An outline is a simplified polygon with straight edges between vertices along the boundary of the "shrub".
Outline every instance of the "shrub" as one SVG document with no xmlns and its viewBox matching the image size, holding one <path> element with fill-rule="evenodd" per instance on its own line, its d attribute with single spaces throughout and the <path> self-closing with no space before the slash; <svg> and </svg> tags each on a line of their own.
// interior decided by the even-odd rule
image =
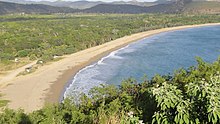
<svg viewBox="0 0 220 124">
<path fill-rule="evenodd" d="M 19 57 L 24 57 L 28 56 L 30 50 L 21 50 L 17 52 L 16 56 Z"/>
</svg>

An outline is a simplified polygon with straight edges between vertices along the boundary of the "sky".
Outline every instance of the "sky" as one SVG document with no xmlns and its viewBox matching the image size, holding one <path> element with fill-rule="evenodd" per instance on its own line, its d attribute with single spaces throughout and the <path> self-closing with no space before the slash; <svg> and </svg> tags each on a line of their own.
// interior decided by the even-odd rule
<svg viewBox="0 0 220 124">
<path fill-rule="evenodd" d="M 120 1 L 133 1 L 131 0 L 86 0 L 89 1 L 100 1 L 107 2 Z M 148 2 L 157 1 L 155 0 L 138 0 L 136 1 L 143 2 Z M 58 1 L 56 0 L 30 0 L 33 1 Z M 64 1 L 81 1 L 79 0 L 61 0 Z"/>
</svg>

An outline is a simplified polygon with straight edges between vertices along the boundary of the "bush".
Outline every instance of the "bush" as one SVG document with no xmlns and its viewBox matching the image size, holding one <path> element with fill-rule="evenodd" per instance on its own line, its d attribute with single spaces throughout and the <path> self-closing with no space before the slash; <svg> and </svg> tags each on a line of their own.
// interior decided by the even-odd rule
<svg viewBox="0 0 220 124">
<path fill-rule="evenodd" d="M 38 57 L 34 54 L 31 54 L 29 57 L 30 60 L 36 60 L 37 58 Z"/>
<path fill-rule="evenodd" d="M 64 124 L 68 123 L 79 124 L 109 124 L 107 123 L 116 124 L 132 124 L 153 123 L 170 124 L 174 123 L 181 124 L 189 124 L 200 123 L 205 124 L 209 123 L 216 124 L 220 123 L 220 69 L 220 61 L 218 60 L 212 64 L 205 63 L 199 58 L 197 67 L 192 67 L 187 70 L 191 71 L 181 70 L 175 72 L 174 76 L 161 76 L 157 75 L 150 81 L 146 80 L 142 83 L 137 83 L 134 79 L 130 79 L 123 81 L 120 87 L 108 85 L 103 85 L 93 88 L 90 92 L 90 97 L 83 94 L 80 100 L 80 104 L 75 104 L 71 99 L 67 99 L 62 103 L 55 105 L 46 106 L 42 109 L 34 112 L 27 115 L 22 112 L 24 111 L 15 111 L 7 109 L 0 114 L 0 123 L 31 123 L 35 124 L 40 123 L 55 123 Z"/>
<path fill-rule="evenodd" d="M 16 56 L 19 57 L 24 57 L 28 56 L 30 50 L 21 50 L 17 52 Z"/>
<path fill-rule="evenodd" d="M 0 56 L 0 61 L 5 60 L 13 60 L 15 58 L 12 54 L 6 53 L 1 53 Z"/>
</svg>

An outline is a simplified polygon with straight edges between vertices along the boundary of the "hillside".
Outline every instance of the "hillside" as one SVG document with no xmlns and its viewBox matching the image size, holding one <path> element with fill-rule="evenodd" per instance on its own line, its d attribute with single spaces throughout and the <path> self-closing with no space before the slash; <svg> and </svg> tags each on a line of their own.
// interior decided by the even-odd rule
<svg viewBox="0 0 220 124">
<path fill-rule="evenodd" d="M 118 2 L 118 4 L 99 4 L 93 7 L 83 10 L 83 12 L 90 13 L 127 13 L 131 14 L 144 13 L 169 13 L 167 14 L 174 13 L 194 13 L 213 14 L 220 13 L 220 2 L 212 1 L 200 1 L 182 0 L 177 0 L 179 1 L 165 3 L 161 1 L 161 4 L 157 4 L 149 6 L 143 6 L 127 4 L 123 4 L 123 2 Z"/>
<path fill-rule="evenodd" d="M 201 2 L 195 1 L 196 2 L 192 2 L 186 5 L 185 8 L 184 12 L 187 13 L 207 13 L 205 14 L 212 13 L 210 14 L 220 13 L 220 2 L 212 1 L 205 1 Z"/>
<path fill-rule="evenodd" d="M 99 4 L 103 2 L 95 2 L 81 1 L 77 1 L 79 2 L 74 2 L 74 6 L 79 6 L 79 8 L 87 8 L 87 9 L 79 10 L 74 9 L 65 7 L 57 7 L 41 4 L 22 4 L 6 2 L 0 2 L 0 14 L 19 13 L 65 13 L 85 12 L 86 13 L 126 13 L 130 14 L 145 13 L 162 13 L 166 12 L 167 13 L 171 13 L 176 12 L 176 7 L 175 9 L 169 6 L 174 6 L 171 4 L 160 4 L 152 6 L 147 7 L 136 5 L 129 4 L 125 4 L 126 2 L 124 4 L 120 4 L 115 2 L 114 4 Z M 66 4 L 70 3 L 69 6 L 71 6 L 73 2 L 62 2 L 61 0 L 61 2 Z M 88 8 L 90 6 L 94 6 L 95 7 Z M 49 2 L 52 3 L 59 3 L 57 2 Z M 88 3 L 93 3 L 88 5 Z M 41 2 L 44 3 L 45 3 L 45 1 Z"/>
<path fill-rule="evenodd" d="M 3 2 L 0 1 L 0 14 L 4 14 L 17 13 L 45 13 L 43 14 L 49 13 L 47 14 L 52 13 L 69 13 L 76 12 L 79 10 L 71 9 L 73 8 L 59 7 L 55 7 L 47 5 L 39 4 L 19 4 L 15 3 Z"/>
<path fill-rule="evenodd" d="M 95 2 L 97 1 L 92 2 L 88 1 L 74 1 L 76 2 L 68 1 L 57 1 L 53 2 L 45 1 L 41 1 L 39 2 L 33 2 L 36 4 L 40 4 L 38 3 L 42 4 L 54 6 L 59 7 L 67 7 L 75 9 L 83 9 L 90 8 L 97 5 L 105 3 L 103 2 L 99 1 Z"/>
<path fill-rule="evenodd" d="M 169 4 L 160 4 L 152 6 L 146 7 L 134 5 L 124 4 L 100 4 L 90 8 L 83 10 L 83 12 L 90 13 L 127 13 L 131 14 L 146 13 L 178 13 L 182 12 L 182 7 L 177 3 L 173 3 Z"/>
<path fill-rule="evenodd" d="M 220 13 L 220 2 L 214 1 L 196 1 L 186 0 L 170 1 L 168 2 L 164 1 L 166 2 L 161 1 L 158 1 L 154 3 L 138 2 L 132 1 L 134 2 L 114 2 L 106 4 L 107 3 L 101 2 L 90 2 L 86 1 L 70 2 L 56 1 L 58 2 L 47 2 L 49 1 L 34 2 L 38 4 L 23 4 L 4 2 L 0 2 L 0 14 L 21 13 L 43 13 L 47 14 L 52 13 L 73 13 L 77 12 L 88 13 L 116 13 L 129 14 L 150 13 L 166 13 L 170 14 L 175 13 L 198 13 L 213 14 Z M 54 7 L 56 6 L 68 6 L 73 8 L 63 7 Z M 45 5 L 45 4 L 53 3 L 54 6 Z M 80 8 L 86 8 L 84 9 L 72 9 L 77 7 Z M 28 3 L 28 1 L 25 2 Z"/>
<path fill-rule="evenodd" d="M 59 7 L 69 7 L 75 9 L 85 9 L 93 7 L 100 4 L 123 4 L 143 6 L 150 6 L 155 5 L 158 3 L 156 2 L 144 2 L 130 1 L 124 2 L 126 1 L 120 1 L 110 2 L 106 3 L 108 2 L 96 1 L 88 1 L 84 0 L 78 1 L 53 1 L 55 2 L 47 1 L 36 1 L 20 0 L 2 0 L 2 1 L 15 3 L 24 4 L 42 4 L 54 6 Z"/>
<path fill-rule="evenodd" d="M 142 13 L 146 13 L 147 11 L 146 12 L 146 7 L 136 6 L 138 5 L 132 5 L 118 4 L 114 5 L 116 4 L 100 4 L 98 5 L 97 5 L 93 7 L 83 10 L 83 12 L 90 13 L 126 13 L 133 14 Z"/>
</svg>

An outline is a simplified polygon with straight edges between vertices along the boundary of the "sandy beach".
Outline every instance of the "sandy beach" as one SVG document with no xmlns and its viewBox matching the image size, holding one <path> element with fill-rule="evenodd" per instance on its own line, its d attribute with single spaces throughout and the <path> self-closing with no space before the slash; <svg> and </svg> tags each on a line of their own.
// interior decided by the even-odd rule
<svg viewBox="0 0 220 124">
<path fill-rule="evenodd" d="M 63 59 L 41 67 L 33 73 L 23 76 L 13 77 L 15 78 L 4 80 L 6 81 L 0 81 L 0 93 L 4 95 L 2 99 L 10 100 L 8 107 L 13 109 L 17 109 L 21 108 L 25 110 L 25 112 L 29 112 L 40 109 L 47 103 L 51 104 L 52 103 L 58 103 L 66 85 L 69 80 L 73 78 L 73 77 L 79 70 L 88 65 L 96 61 L 105 56 L 111 52 L 127 45 L 132 42 L 136 41 L 140 39 L 154 35 L 163 32 L 195 27 L 206 26 L 216 25 L 220 25 L 220 23 L 213 23 L 211 24 L 193 25 L 176 27 L 159 29 L 157 30 L 148 31 L 130 35 L 131 36 L 126 36 L 104 44 L 99 46 L 94 47 L 69 55 L 64 56 Z"/>
</svg>

